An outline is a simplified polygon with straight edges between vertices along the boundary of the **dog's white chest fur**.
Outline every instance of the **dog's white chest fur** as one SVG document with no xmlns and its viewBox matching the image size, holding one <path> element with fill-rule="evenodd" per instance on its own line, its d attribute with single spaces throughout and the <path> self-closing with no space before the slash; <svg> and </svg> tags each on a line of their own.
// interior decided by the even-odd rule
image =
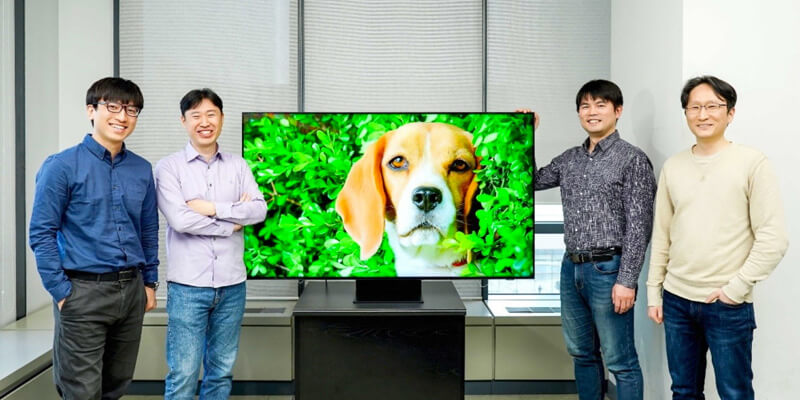
<svg viewBox="0 0 800 400">
<path fill-rule="evenodd" d="M 465 256 L 464 253 L 443 249 L 438 244 L 426 244 L 415 246 L 404 246 L 399 243 L 395 224 L 390 221 L 386 221 L 386 230 L 389 242 L 395 257 L 395 265 L 397 276 L 403 277 L 452 276 L 459 276 L 463 267 L 454 267 L 453 264 L 463 260 Z M 449 232 L 448 237 L 452 236 L 455 232 Z"/>
</svg>

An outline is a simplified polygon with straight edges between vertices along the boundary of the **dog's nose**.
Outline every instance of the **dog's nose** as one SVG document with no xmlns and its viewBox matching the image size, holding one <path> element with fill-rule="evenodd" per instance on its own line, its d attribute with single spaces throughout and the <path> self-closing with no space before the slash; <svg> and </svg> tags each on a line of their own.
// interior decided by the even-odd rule
<svg viewBox="0 0 800 400">
<path fill-rule="evenodd" d="M 433 210 L 442 200 L 442 194 L 440 190 L 434 187 L 420 187 L 415 190 L 412 195 L 412 202 L 421 210 L 427 212 Z"/>
</svg>

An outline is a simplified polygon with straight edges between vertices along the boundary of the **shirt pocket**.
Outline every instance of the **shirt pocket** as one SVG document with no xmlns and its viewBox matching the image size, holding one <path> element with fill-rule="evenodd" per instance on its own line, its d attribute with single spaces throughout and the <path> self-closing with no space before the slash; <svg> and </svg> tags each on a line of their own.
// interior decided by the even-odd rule
<svg viewBox="0 0 800 400">
<path fill-rule="evenodd" d="M 125 191 L 123 195 L 126 207 L 131 215 L 138 216 L 141 212 L 142 205 L 147 191 L 146 185 L 138 182 L 128 182 L 125 187 Z"/>
<path fill-rule="evenodd" d="M 223 191 L 222 196 L 228 201 L 234 202 L 238 202 L 241 196 L 242 190 L 239 180 L 237 176 L 229 176 L 221 179 L 223 186 Z"/>
<path fill-rule="evenodd" d="M 618 196 L 622 194 L 624 187 L 624 173 L 617 165 L 613 165 L 609 163 L 604 163 L 595 173 L 595 179 L 592 180 L 594 187 L 594 189 L 608 196 Z"/>
<path fill-rule="evenodd" d="M 88 227 L 96 225 L 108 215 L 108 200 L 110 195 L 104 186 L 91 180 L 86 180 L 71 186 L 69 202 L 67 206 L 67 212 L 74 223 L 79 226 Z"/>
<path fill-rule="evenodd" d="M 575 195 L 579 196 L 584 194 L 590 187 L 590 183 L 592 178 L 591 173 L 587 165 L 576 160 L 572 160 L 564 166 L 562 173 L 561 186 L 567 195 Z"/>
<path fill-rule="evenodd" d="M 215 181 L 216 189 L 214 192 L 214 201 L 227 202 L 235 203 L 239 201 L 242 191 L 238 176 L 230 172 L 226 172 L 226 175 L 219 175 Z"/>
</svg>

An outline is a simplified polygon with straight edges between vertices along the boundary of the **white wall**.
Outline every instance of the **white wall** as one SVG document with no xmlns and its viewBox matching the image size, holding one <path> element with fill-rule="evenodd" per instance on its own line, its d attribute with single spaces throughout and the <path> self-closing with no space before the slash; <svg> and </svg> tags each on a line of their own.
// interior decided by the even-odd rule
<svg viewBox="0 0 800 400">
<path fill-rule="evenodd" d="M 14 320 L 16 309 L 15 299 L 16 295 L 15 284 L 16 280 L 15 233 L 15 198 L 13 189 L 15 184 L 15 100 L 14 39 L 14 0 L 0 0 L 0 7 L 0 327 Z"/>
<path fill-rule="evenodd" d="M 78 143 L 91 128 L 85 109 L 85 94 L 90 85 L 98 79 L 113 75 L 113 2 L 105 0 L 72 0 L 58 2 L 58 37 L 59 55 L 58 59 L 59 147 L 63 149 Z"/>
<path fill-rule="evenodd" d="M 678 147 L 688 144 L 689 135 L 676 140 L 676 134 L 681 135 L 683 125 L 678 93 L 682 85 L 681 65 L 682 57 L 682 33 L 681 29 L 682 9 L 681 1 L 664 1 L 616 0 L 612 3 L 611 32 L 611 79 L 622 88 L 624 99 L 623 113 L 617 125 L 623 137 L 644 150 L 653 164 L 657 176 L 665 159 L 674 151 L 671 146 L 679 141 Z M 635 340 L 644 377 L 646 399 L 670 398 L 663 328 L 652 323 L 647 317 L 645 283 L 648 269 L 646 264 L 640 276 L 637 303 L 635 310 Z"/>
<path fill-rule="evenodd" d="M 26 4 L 25 17 L 25 76 L 26 140 L 26 225 L 29 224 L 33 199 L 35 175 L 44 159 L 49 155 L 58 151 L 59 114 L 58 89 L 58 0 L 27 0 Z M 32 311 L 46 304 L 49 300 L 49 296 L 43 288 L 36 267 L 35 259 L 28 246 L 27 254 L 26 287 L 27 309 Z"/>
<path fill-rule="evenodd" d="M 800 364 L 796 361 L 800 350 L 800 321 L 794 308 L 800 301 L 800 292 L 796 288 L 800 278 L 800 250 L 800 232 L 796 228 L 800 222 L 800 184 L 796 151 L 800 130 L 795 109 L 800 88 L 800 4 L 792 0 L 774 0 L 763 2 L 714 0 L 710 1 L 686 1 L 684 7 L 684 50 L 683 73 L 685 78 L 705 73 L 714 74 L 734 85 L 739 96 L 735 117 L 726 135 L 734 141 L 754 146 L 764 152 L 774 164 L 780 179 L 789 232 L 790 247 L 784 259 L 769 279 L 756 286 L 754 303 L 757 322 L 753 347 L 754 384 L 757 399 L 785 399 L 800 393 Z"/>
<path fill-rule="evenodd" d="M 636 141 L 650 156 L 658 173 L 666 157 L 684 149 L 693 143 L 693 137 L 686 126 L 679 101 L 680 91 L 686 79 L 702 74 L 713 74 L 731 83 L 739 94 L 736 116 L 726 134 L 731 140 L 756 147 L 766 153 L 775 166 L 781 180 L 791 244 L 787 255 L 770 278 L 755 287 L 755 305 L 757 324 L 753 348 L 754 387 L 758 399 L 786 399 L 792 393 L 800 393 L 800 365 L 795 361 L 800 351 L 800 324 L 792 307 L 800 302 L 800 292 L 793 287 L 800 281 L 800 270 L 796 269 L 800 255 L 794 248 L 800 243 L 800 236 L 794 227 L 800 222 L 800 211 L 795 200 L 800 194 L 794 151 L 800 130 L 793 118 L 796 93 L 800 92 L 800 24 L 800 4 L 790 0 L 763 2 L 716 0 L 676 2 L 614 0 L 612 4 L 612 79 L 621 85 L 626 97 L 626 108 L 620 123 L 621 132 L 633 129 Z M 646 297 L 641 293 L 636 312 L 636 340 L 645 377 L 645 399 L 671 399 L 669 388 L 671 382 L 666 367 L 663 328 L 652 324 L 646 319 Z M 710 365 L 707 374 L 706 394 L 708 399 L 718 399 L 713 378 L 713 369 Z M 639 284 L 643 289 L 647 269 Z"/>
<path fill-rule="evenodd" d="M 26 198 L 28 223 L 30 219 L 36 173 L 47 156 L 78 143 L 91 128 L 86 116 L 84 103 L 86 90 L 93 81 L 113 74 L 113 2 L 100 0 L 72 0 L 64 3 L 54 0 L 27 0 L 25 14 L 26 68 Z M 48 304 L 51 300 L 49 294 L 42 288 L 32 251 L 27 250 L 27 308 L 29 312 Z"/>
<path fill-rule="evenodd" d="M 489 88 L 490 110 L 509 111 L 521 107 L 531 108 L 540 114 L 540 128 L 535 134 L 535 154 L 538 167 L 543 167 L 567 149 L 581 144 L 588 137 L 579 122 L 574 99 L 581 86 L 590 80 L 609 78 L 609 26 L 611 22 L 610 7 L 611 1 L 562 0 L 558 1 L 537 0 L 525 2 L 527 8 L 533 8 L 532 13 L 521 13 L 524 23 L 516 23 L 524 28 L 512 31 L 503 40 L 510 43 L 489 51 L 498 51 L 506 57 L 511 57 L 515 54 L 526 54 L 519 60 L 511 60 L 510 64 L 520 62 L 521 70 L 529 71 L 525 76 L 515 77 L 516 69 L 504 70 L 505 61 L 489 64 L 489 79 L 495 86 Z M 560 188 L 535 192 L 535 203 L 540 204 L 561 204 Z M 502 8 L 510 8 L 512 13 L 516 13 L 522 2 L 508 2 Z M 489 29 L 490 41 L 494 32 L 491 24 Z M 512 17 L 504 21 L 509 24 L 516 20 Z M 508 27 L 495 27 L 496 32 Z M 510 99 L 507 101 L 498 101 L 494 98 Z M 498 78 L 506 82 L 498 85 Z"/>
</svg>

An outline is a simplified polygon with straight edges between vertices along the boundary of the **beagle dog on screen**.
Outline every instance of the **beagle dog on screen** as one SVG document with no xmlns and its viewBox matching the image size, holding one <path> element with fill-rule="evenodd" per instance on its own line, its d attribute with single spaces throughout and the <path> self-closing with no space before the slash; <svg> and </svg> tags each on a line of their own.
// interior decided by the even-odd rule
<svg viewBox="0 0 800 400">
<path fill-rule="evenodd" d="M 402 277 L 429 276 L 459 276 L 468 255 L 453 248 L 443 248 L 440 244 L 460 230 L 467 231 L 467 221 L 478 184 L 473 171 L 479 168 L 479 157 L 476 157 L 471 134 L 451 124 L 415 122 L 407 124 L 385 134 L 368 146 L 363 157 L 352 166 L 345 183 L 336 200 L 336 211 L 342 217 L 345 230 L 359 244 L 361 260 L 367 259 L 376 253 L 380 246 L 385 231 L 394 254 L 397 275 Z"/>
</svg>

